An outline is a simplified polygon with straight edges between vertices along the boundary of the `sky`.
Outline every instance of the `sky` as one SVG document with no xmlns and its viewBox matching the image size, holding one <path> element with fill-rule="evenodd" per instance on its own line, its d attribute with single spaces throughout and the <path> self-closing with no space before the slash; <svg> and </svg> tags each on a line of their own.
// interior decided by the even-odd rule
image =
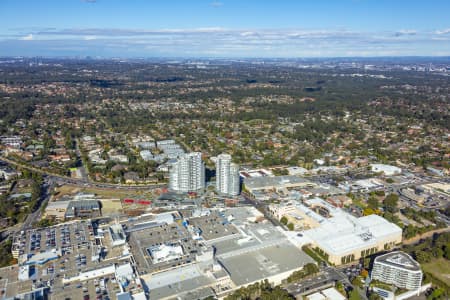
<svg viewBox="0 0 450 300">
<path fill-rule="evenodd" d="M 0 0 L 0 56 L 73 56 L 128 57 L 273 57 L 287 58 L 298 57 L 450 56 L 450 0 L 258 0 L 101 0 Z"/>
</svg>

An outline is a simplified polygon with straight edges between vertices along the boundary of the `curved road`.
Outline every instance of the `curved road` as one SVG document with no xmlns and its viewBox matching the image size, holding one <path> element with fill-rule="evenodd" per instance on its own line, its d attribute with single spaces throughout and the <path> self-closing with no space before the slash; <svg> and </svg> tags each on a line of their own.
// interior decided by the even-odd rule
<svg viewBox="0 0 450 300">
<path fill-rule="evenodd" d="M 128 185 L 116 184 L 104 183 L 92 182 L 88 180 L 84 179 L 73 178 L 55 173 L 47 171 L 20 163 L 1 156 L 0 161 L 22 168 L 27 169 L 40 174 L 50 177 L 59 183 L 81 185 L 87 187 L 109 188 L 122 189 L 132 190 L 133 189 L 142 189 L 159 188 L 167 186 L 166 184 L 161 184 L 139 185 Z"/>
<path fill-rule="evenodd" d="M 55 184 L 71 184 L 85 187 L 98 188 L 120 189 L 127 190 L 142 190 L 166 187 L 166 184 L 136 185 L 124 185 L 118 184 L 98 183 L 83 179 L 73 178 L 44 170 L 31 166 L 26 165 L 9 159 L 2 156 L 0 156 L 0 161 L 16 166 L 16 167 L 25 169 L 44 175 L 45 181 L 43 187 L 43 194 L 40 200 L 39 206 L 36 210 L 29 214 L 22 224 L 10 228 L 11 230 L 4 231 L 4 234 L 8 235 L 12 232 L 19 230 L 26 230 L 32 228 L 35 223 L 40 219 L 42 213 L 41 208 L 45 203 L 49 201 L 50 195 L 50 191 Z"/>
</svg>

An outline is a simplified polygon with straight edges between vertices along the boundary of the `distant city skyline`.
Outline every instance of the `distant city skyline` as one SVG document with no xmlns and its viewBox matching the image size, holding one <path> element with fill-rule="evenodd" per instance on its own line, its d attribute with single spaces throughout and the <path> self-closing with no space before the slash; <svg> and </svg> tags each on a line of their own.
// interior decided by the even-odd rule
<svg viewBox="0 0 450 300">
<path fill-rule="evenodd" d="M 328 0 L 312 1 L 239 1 L 235 0 L 191 1 L 128 1 L 111 0 L 23 1 L 0 0 L 0 56 L 80 56 L 125 57 L 287 57 L 420 56 L 450 56 L 450 20 L 448 16 L 450 2 L 442 0 L 426 1 L 349 0 L 335 1 Z"/>
</svg>

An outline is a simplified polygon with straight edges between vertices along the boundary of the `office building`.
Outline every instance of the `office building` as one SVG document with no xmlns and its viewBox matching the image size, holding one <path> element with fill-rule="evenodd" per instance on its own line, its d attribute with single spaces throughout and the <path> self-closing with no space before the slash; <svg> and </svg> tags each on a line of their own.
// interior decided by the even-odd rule
<svg viewBox="0 0 450 300">
<path fill-rule="evenodd" d="M 216 189 L 219 194 L 234 196 L 238 195 L 240 186 L 239 181 L 240 181 L 239 172 L 239 166 L 233 163 L 229 154 L 222 154 L 217 157 L 216 166 Z"/>
<path fill-rule="evenodd" d="M 422 279 L 422 272 L 419 263 L 406 253 L 399 251 L 388 253 L 375 258 L 373 268 L 371 274 L 371 279 L 380 281 L 388 284 L 392 284 L 400 288 L 411 290 L 420 290 Z"/>
<path fill-rule="evenodd" d="M 205 169 L 204 164 L 201 157 L 201 153 L 197 152 L 191 152 L 193 153 L 182 154 L 177 160 L 171 164 L 169 172 L 170 172 L 169 179 L 169 187 L 172 191 L 179 192 L 195 192 L 200 190 L 205 187 Z"/>
</svg>

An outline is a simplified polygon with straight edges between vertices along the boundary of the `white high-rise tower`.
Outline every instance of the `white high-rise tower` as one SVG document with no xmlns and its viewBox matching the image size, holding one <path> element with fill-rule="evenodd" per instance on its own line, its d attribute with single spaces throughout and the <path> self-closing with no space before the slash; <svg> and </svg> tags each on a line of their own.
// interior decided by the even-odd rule
<svg viewBox="0 0 450 300">
<path fill-rule="evenodd" d="M 219 194 L 234 196 L 239 194 L 240 181 L 239 176 L 239 166 L 233 163 L 229 154 L 221 154 L 217 156 L 216 167 L 216 189 Z"/>
<path fill-rule="evenodd" d="M 178 158 L 176 162 L 172 163 L 170 168 L 169 181 L 169 188 L 174 191 L 179 192 L 194 192 L 205 188 L 205 169 L 204 164 L 202 160 L 200 152 L 194 152 L 190 153 L 184 154 Z"/>
</svg>

